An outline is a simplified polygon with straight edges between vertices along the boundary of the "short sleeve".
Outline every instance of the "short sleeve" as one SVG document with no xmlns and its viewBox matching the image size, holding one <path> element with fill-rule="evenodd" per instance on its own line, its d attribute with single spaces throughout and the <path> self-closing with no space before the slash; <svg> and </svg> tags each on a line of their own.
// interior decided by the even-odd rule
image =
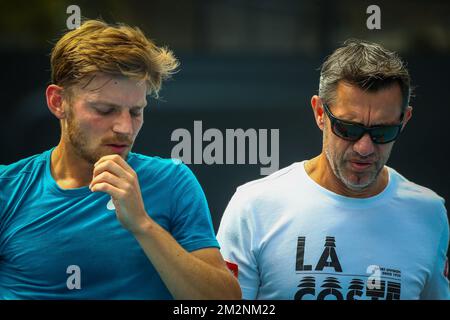
<svg viewBox="0 0 450 320">
<path fill-rule="evenodd" d="M 446 224 L 442 232 L 440 239 L 434 267 L 428 279 L 424 289 L 421 295 L 421 299 L 430 300 L 450 300 L 450 292 L 448 276 L 448 262 L 447 253 L 449 241 L 449 228 L 448 221 L 446 218 Z"/>
<path fill-rule="evenodd" d="M 223 215 L 219 228 L 217 238 L 221 247 L 221 254 L 228 263 L 236 264 L 238 267 L 238 278 L 244 299 L 253 300 L 257 297 L 260 281 L 256 256 L 257 252 L 255 242 L 255 232 L 252 222 L 250 213 L 248 209 L 249 203 L 244 198 L 239 195 L 239 191 L 237 191 L 230 201 Z"/>
<path fill-rule="evenodd" d="M 171 219 L 170 232 L 172 235 L 183 248 L 190 252 L 196 250 L 209 247 L 219 247 L 218 243 L 215 236 L 210 213 L 205 195 L 198 181 L 194 175 L 186 165 L 180 163 L 177 166 L 173 179 L 171 214 Z"/>
</svg>

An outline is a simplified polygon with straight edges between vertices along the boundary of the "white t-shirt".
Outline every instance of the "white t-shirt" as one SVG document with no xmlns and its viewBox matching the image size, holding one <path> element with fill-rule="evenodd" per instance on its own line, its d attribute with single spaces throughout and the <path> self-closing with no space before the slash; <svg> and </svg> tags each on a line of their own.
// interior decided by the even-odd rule
<svg viewBox="0 0 450 320">
<path fill-rule="evenodd" d="M 238 265 L 238 276 L 244 299 L 438 299 L 450 299 L 449 283 L 446 276 L 446 256 L 449 238 L 449 226 L 443 199 L 430 190 L 409 181 L 388 166 L 389 182 L 386 188 L 376 196 L 364 199 L 341 196 L 322 187 L 309 177 L 305 170 L 303 160 L 262 179 L 251 182 L 239 187 L 229 203 L 223 216 L 217 237 L 225 260 Z"/>
</svg>

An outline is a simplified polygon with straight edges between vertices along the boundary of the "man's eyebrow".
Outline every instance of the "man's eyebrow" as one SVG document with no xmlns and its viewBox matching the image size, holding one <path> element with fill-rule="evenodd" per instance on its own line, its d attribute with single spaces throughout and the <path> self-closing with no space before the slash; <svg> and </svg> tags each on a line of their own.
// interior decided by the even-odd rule
<svg viewBox="0 0 450 320">
<path fill-rule="evenodd" d="M 119 105 L 111 102 L 103 101 L 88 101 L 88 104 L 91 105 L 103 105 L 114 108 L 120 108 L 123 107 Z M 130 109 L 141 108 L 145 108 L 147 105 L 147 103 L 146 103 L 142 105 L 138 105 L 130 107 Z"/>
<path fill-rule="evenodd" d="M 337 115 L 333 113 L 332 114 L 337 118 L 344 121 L 357 123 L 356 119 L 358 119 L 358 114 L 355 112 L 351 112 L 351 111 L 343 115 Z"/>
<path fill-rule="evenodd" d="M 354 124 L 365 126 L 366 125 L 358 121 L 356 121 L 358 118 L 358 114 L 350 111 L 345 115 L 339 116 L 333 115 L 337 118 L 344 121 Z M 370 127 L 381 126 L 385 126 L 398 125 L 399 123 L 397 118 L 396 120 L 388 121 L 381 123 L 375 123 L 370 125 Z"/>
<path fill-rule="evenodd" d="M 384 123 L 376 123 L 371 125 L 371 127 L 380 126 L 393 126 L 398 125 L 401 123 L 397 121 L 399 120 L 396 121 L 398 122 L 394 121 L 388 121 Z"/>
<path fill-rule="evenodd" d="M 371 126 L 367 126 L 369 127 L 386 126 L 398 125 L 401 123 L 394 121 L 385 121 L 387 122 L 379 123 L 376 122 L 371 124 L 369 125 Z M 365 124 L 358 121 L 349 120 L 337 117 L 339 119 L 349 123 L 358 125 L 365 126 L 367 127 Z"/>
</svg>

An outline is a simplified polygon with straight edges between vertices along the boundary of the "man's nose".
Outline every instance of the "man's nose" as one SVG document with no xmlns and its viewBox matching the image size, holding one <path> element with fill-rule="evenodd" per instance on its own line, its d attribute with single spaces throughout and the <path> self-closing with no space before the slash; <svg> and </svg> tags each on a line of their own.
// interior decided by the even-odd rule
<svg viewBox="0 0 450 320">
<path fill-rule="evenodd" d="M 113 127 L 113 131 L 120 134 L 132 136 L 133 128 L 132 118 L 128 110 L 125 110 L 120 113 L 115 120 Z"/>
<path fill-rule="evenodd" d="M 353 150 L 359 154 L 359 155 L 364 157 L 366 156 L 370 156 L 375 151 L 375 147 L 373 142 L 369 134 L 365 133 L 359 140 L 355 142 L 353 146 Z"/>
</svg>

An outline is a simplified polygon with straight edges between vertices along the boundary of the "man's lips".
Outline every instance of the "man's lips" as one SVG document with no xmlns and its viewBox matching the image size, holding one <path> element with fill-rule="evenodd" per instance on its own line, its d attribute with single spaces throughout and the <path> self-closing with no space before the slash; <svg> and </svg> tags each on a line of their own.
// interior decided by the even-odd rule
<svg viewBox="0 0 450 320">
<path fill-rule="evenodd" d="M 106 144 L 106 146 L 112 149 L 113 149 L 114 152 L 122 152 L 127 148 L 130 146 L 126 144 Z"/>
<path fill-rule="evenodd" d="M 349 160 L 349 162 L 353 169 L 358 170 L 356 171 L 361 171 L 366 169 L 370 167 L 371 167 L 374 162 L 370 161 L 354 160 Z"/>
<path fill-rule="evenodd" d="M 107 146 L 122 147 L 127 147 L 130 145 L 126 144 L 106 144 Z"/>
</svg>

